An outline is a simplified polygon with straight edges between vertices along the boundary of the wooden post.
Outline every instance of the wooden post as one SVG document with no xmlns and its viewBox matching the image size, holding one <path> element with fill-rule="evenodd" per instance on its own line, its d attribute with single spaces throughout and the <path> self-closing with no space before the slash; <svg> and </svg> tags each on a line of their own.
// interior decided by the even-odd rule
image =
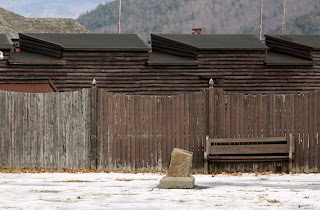
<svg viewBox="0 0 320 210">
<path fill-rule="evenodd" d="M 208 100 L 208 122 L 208 134 L 206 137 L 205 143 L 204 146 L 204 173 L 208 174 L 209 173 L 208 158 L 208 147 L 209 149 L 208 141 L 210 136 L 213 137 L 214 133 L 214 86 L 213 88 L 214 82 L 212 78 L 209 81 Z"/>
<path fill-rule="evenodd" d="M 293 168 L 293 160 L 294 156 L 293 158 L 294 150 L 294 145 L 293 136 L 291 132 L 289 135 L 289 173 L 292 174 Z"/>
<path fill-rule="evenodd" d="M 91 159 L 91 169 L 97 169 L 97 114 L 98 112 L 97 107 L 98 91 L 95 82 L 93 82 L 93 85 L 91 89 L 91 133 L 90 137 L 91 143 L 91 155 L 90 153 Z"/>
<path fill-rule="evenodd" d="M 208 160 L 209 162 L 208 156 L 209 152 L 208 154 L 209 145 L 208 144 L 209 140 L 209 136 L 207 135 L 205 140 L 205 144 L 204 157 L 204 173 L 207 174 L 209 173 L 209 164 Z"/>
<path fill-rule="evenodd" d="M 208 116 L 209 114 L 208 121 L 208 127 L 209 125 L 208 132 L 209 130 L 208 134 L 210 138 L 211 136 L 213 139 L 214 131 L 215 109 L 214 104 L 215 106 L 214 99 L 214 86 L 213 88 L 214 83 L 213 79 L 210 79 L 209 83 L 209 87 L 208 96 L 209 94 L 208 101 Z"/>
</svg>

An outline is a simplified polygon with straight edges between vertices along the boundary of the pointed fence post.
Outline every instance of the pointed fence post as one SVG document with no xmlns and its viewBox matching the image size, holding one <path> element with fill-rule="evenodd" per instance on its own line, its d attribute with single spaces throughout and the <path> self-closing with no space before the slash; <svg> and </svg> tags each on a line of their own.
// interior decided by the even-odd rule
<svg viewBox="0 0 320 210">
<path fill-rule="evenodd" d="M 209 94 L 208 100 L 208 104 L 209 124 L 209 130 L 208 128 L 209 134 L 208 132 L 209 137 L 213 137 L 214 133 L 214 127 L 215 109 L 214 90 L 214 80 L 211 78 L 209 82 L 209 87 L 208 96 Z"/>
<path fill-rule="evenodd" d="M 208 100 L 208 134 L 206 137 L 204 147 L 204 173 L 208 174 L 209 170 L 208 154 L 208 150 L 209 144 L 208 146 L 208 141 L 210 137 L 213 137 L 214 133 L 214 121 L 215 117 L 214 96 L 214 89 L 213 84 L 214 86 L 214 80 L 211 78 L 209 81 Z"/>
<path fill-rule="evenodd" d="M 97 119 L 97 110 L 98 90 L 96 86 L 96 82 L 94 78 L 91 90 L 91 132 L 90 139 L 91 145 L 90 164 L 90 168 L 94 170 L 97 169 Z"/>
</svg>

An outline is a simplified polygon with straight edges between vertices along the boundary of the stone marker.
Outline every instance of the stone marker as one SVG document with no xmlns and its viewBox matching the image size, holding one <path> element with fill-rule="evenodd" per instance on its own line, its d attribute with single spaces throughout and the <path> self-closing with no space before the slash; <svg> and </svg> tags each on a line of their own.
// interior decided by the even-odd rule
<svg viewBox="0 0 320 210">
<path fill-rule="evenodd" d="M 163 177 L 160 181 L 159 189 L 160 188 L 167 189 L 190 189 L 194 188 L 195 178 L 192 176 L 190 174 L 192 164 L 192 160 L 193 154 L 192 152 L 176 148 L 174 148 L 172 152 L 171 157 L 169 168 L 167 176 Z"/>
</svg>

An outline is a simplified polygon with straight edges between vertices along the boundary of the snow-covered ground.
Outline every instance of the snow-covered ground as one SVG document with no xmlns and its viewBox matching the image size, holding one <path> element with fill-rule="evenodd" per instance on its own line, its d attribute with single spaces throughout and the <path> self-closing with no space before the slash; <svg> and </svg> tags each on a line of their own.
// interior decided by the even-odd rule
<svg viewBox="0 0 320 210">
<path fill-rule="evenodd" d="M 114 173 L 42 173 L 34 174 L 24 173 L 18 174 L 0 173 L 0 209 L 12 208 L 23 209 L 53 209 L 57 208 L 68 209 L 182 209 L 299 209 L 320 209 L 320 174 L 266 175 L 247 174 L 225 175 L 195 175 L 196 181 L 196 188 L 187 190 L 174 190 L 158 189 L 159 180 L 164 176 L 159 174 L 140 173 L 136 174 Z"/>
</svg>

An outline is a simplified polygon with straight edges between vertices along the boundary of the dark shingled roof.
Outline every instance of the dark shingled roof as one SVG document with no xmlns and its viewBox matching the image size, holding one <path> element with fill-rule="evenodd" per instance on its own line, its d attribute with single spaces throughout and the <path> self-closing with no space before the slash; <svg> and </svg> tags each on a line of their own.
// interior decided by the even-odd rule
<svg viewBox="0 0 320 210">
<path fill-rule="evenodd" d="M 314 65 L 312 61 L 285 54 L 269 50 L 267 54 L 267 58 L 265 62 L 266 65 L 271 65 L 269 66 L 276 65 L 276 66 L 283 65 L 291 65 L 295 66 L 299 65 L 310 66 Z"/>
<path fill-rule="evenodd" d="M 228 35 L 218 34 L 220 35 L 212 34 L 201 34 L 203 35 L 195 34 L 153 34 L 152 36 L 160 37 L 160 38 L 190 46 L 191 47 L 202 50 L 229 50 L 233 49 L 238 50 L 248 50 L 252 49 L 257 50 L 265 50 L 269 48 L 259 40 L 257 36 L 253 35 L 244 34 L 238 35 L 239 34 Z"/>
<path fill-rule="evenodd" d="M 6 34 L 0 34 L 0 49 L 12 49 L 14 48 L 13 45 L 12 41 L 10 40 Z"/>
<path fill-rule="evenodd" d="M 138 35 L 134 34 L 96 34 L 92 33 L 86 34 L 67 34 L 45 33 L 23 33 L 22 35 L 26 36 L 33 39 L 42 41 L 60 46 L 66 50 L 99 50 L 122 51 L 148 51 L 149 48 Z"/>
<path fill-rule="evenodd" d="M 198 63 L 194 60 L 196 59 L 191 58 L 176 56 L 168 54 L 157 52 L 151 52 L 150 54 L 149 52 L 149 57 L 148 62 L 147 60 L 148 65 L 188 65 L 186 66 L 198 65 Z"/>
<path fill-rule="evenodd" d="M 22 51 L 18 52 L 15 52 L 11 54 L 11 58 L 7 62 L 11 65 L 63 65 L 67 64 L 67 62 L 63 60 L 38 54 Z"/>
<path fill-rule="evenodd" d="M 89 33 L 89 31 L 79 24 L 76 20 L 69 18 L 28 18 L 21 16 L 0 7 L 0 29 L 1 33 L 7 34 L 10 39 L 19 39 L 18 33 L 36 33 L 34 32 L 41 33 Z"/>
<path fill-rule="evenodd" d="M 320 35 L 287 35 L 283 36 L 279 35 L 265 35 L 266 37 L 270 36 L 269 37 L 282 40 L 286 42 L 289 42 L 304 46 L 309 47 L 315 50 L 320 50 Z"/>
</svg>

